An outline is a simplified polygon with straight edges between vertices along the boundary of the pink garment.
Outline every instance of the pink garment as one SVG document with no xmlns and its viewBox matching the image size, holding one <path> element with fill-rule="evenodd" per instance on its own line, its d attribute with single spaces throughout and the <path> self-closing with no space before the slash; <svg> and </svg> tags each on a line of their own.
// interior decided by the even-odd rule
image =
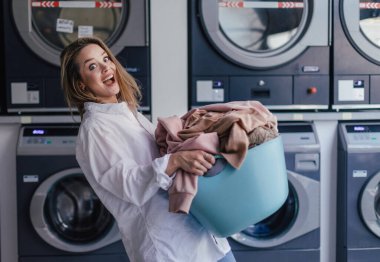
<svg viewBox="0 0 380 262">
<path fill-rule="evenodd" d="M 176 116 L 158 119 L 158 125 L 155 133 L 158 146 L 162 155 L 182 150 L 203 150 L 212 154 L 222 154 L 229 163 L 236 168 L 239 168 L 245 158 L 249 145 L 249 135 L 255 128 L 260 127 L 277 131 L 277 119 L 273 114 L 258 101 L 241 101 L 228 103 L 207 105 L 190 111 L 180 118 Z M 188 213 L 190 209 L 191 203 L 197 191 L 197 177 L 192 175 L 186 174 L 181 170 L 178 170 L 172 186 L 169 189 L 169 211 Z"/>
</svg>

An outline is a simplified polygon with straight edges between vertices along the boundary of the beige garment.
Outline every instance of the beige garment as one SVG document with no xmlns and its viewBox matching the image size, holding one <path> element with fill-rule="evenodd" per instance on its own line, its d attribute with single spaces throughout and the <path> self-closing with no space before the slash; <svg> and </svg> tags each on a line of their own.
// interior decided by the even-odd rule
<svg viewBox="0 0 380 262">
<path fill-rule="evenodd" d="M 260 144 L 278 135 L 277 124 L 277 119 L 273 114 L 258 101 L 240 101 L 221 104 L 214 104 L 194 109 L 181 118 L 185 120 L 183 130 L 178 132 L 178 136 L 183 140 L 199 135 L 201 133 L 217 132 L 220 142 L 220 146 L 219 150 L 229 163 L 236 168 L 240 167 L 245 157 L 248 147 Z"/>
</svg>

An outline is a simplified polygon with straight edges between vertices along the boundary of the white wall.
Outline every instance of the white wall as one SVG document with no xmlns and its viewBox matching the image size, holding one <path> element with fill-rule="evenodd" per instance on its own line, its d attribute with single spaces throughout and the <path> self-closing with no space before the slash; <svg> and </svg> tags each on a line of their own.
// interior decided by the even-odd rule
<svg viewBox="0 0 380 262">
<path fill-rule="evenodd" d="M 155 124 L 158 116 L 165 117 L 173 115 L 183 115 L 187 110 L 187 15 L 187 1 L 169 0 L 151 0 L 151 44 L 152 66 L 152 119 Z"/>
<path fill-rule="evenodd" d="M 336 249 L 335 251 L 336 239 L 336 200 L 337 178 L 337 147 L 338 125 L 337 121 L 314 121 L 315 125 L 321 147 L 321 158 L 320 162 L 321 174 L 321 214 L 320 218 L 321 228 L 321 262 L 331 262 L 335 261 L 335 257 Z"/>
<path fill-rule="evenodd" d="M 1 261 L 6 262 L 17 262 L 17 227 L 16 194 L 16 147 L 20 124 L 0 124 L 0 182 L 0 217 L 1 237 L 0 236 L 1 243 Z"/>
</svg>

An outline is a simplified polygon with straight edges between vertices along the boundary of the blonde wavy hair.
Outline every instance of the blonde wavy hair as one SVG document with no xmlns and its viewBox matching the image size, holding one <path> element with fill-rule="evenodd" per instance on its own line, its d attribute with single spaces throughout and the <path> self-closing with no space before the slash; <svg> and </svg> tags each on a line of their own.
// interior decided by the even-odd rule
<svg viewBox="0 0 380 262">
<path fill-rule="evenodd" d="M 81 118 L 82 118 L 85 111 L 84 106 L 84 102 L 101 102 L 92 93 L 87 90 L 80 87 L 81 75 L 80 77 L 79 66 L 76 62 L 76 59 L 80 51 L 85 47 L 91 44 L 95 44 L 101 47 L 105 51 L 116 67 L 116 77 L 121 91 L 116 95 L 119 102 L 123 101 L 127 102 L 130 108 L 136 111 L 139 105 L 139 102 L 141 98 L 141 91 L 135 80 L 124 68 L 118 61 L 111 51 L 103 41 L 94 37 L 87 37 L 85 38 L 80 38 L 65 47 L 60 56 L 61 66 L 61 86 L 62 86 L 66 102 L 69 108 L 71 109 L 75 107 L 77 108 Z"/>
</svg>

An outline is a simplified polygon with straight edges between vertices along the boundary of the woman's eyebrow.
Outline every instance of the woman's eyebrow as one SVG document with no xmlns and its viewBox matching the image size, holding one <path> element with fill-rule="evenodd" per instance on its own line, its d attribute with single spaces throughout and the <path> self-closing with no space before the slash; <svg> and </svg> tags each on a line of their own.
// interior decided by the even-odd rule
<svg viewBox="0 0 380 262">
<path fill-rule="evenodd" d="M 85 64 L 90 61 L 94 59 L 95 58 L 90 58 L 86 60 L 85 60 L 83 64 Z"/>
<path fill-rule="evenodd" d="M 95 58 L 90 58 L 86 60 L 85 59 L 84 64 L 85 64 L 90 61 L 94 59 Z M 104 51 L 103 51 L 101 55 L 102 56 L 107 53 Z"/>
</svg>

